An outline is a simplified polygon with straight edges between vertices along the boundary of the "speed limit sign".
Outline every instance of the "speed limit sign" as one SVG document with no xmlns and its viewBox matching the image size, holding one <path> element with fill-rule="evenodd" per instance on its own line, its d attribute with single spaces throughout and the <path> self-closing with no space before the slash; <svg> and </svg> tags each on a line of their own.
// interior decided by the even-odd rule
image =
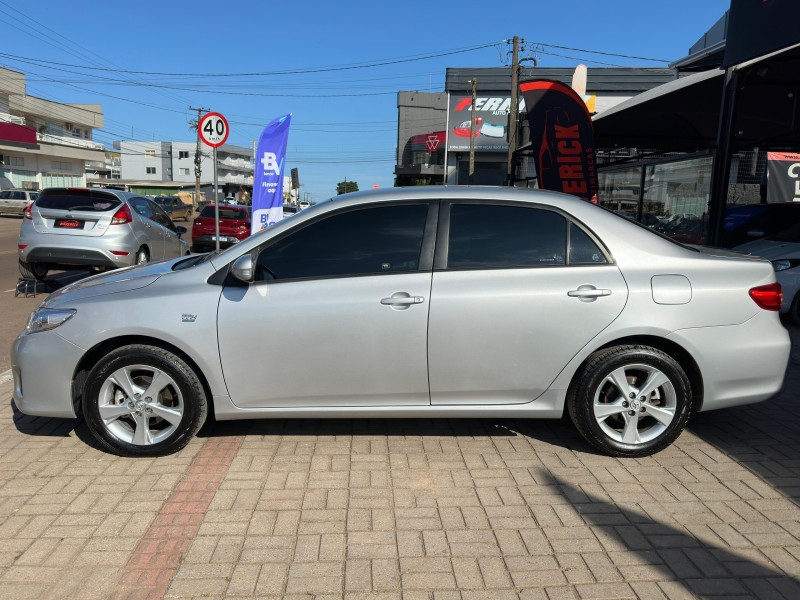
<svg viewBox="0 0 800 600">
<path fill-rule="evenodd" d="M 211 112 L 202 116 L 198 125 L 198 129 L 200 137 L 205 144 L 215 148 L 224 144 L 228 137 L 229 133 L 229 128 L 227 120 L 221 113 Z"/>
</svg>

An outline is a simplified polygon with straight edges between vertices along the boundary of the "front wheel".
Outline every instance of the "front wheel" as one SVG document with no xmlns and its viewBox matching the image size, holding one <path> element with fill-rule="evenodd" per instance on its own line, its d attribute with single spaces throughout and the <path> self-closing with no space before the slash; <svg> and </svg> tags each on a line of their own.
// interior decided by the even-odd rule
<svg viewBox="0 0 800 600">
<path fill-rule="evenodd" d="M 128 345 L 115 350 L 102 359 L 91 371 L 86 382 L 82 408 L 88 426 L 101 445 L 111 452 L 124 456 L 161 456 L 171 454 L 186 446 L 205 421 L 207 404 L 204 388 L 192 368 L 180 357 L 164 349 L 146 345 Z"/>
<path fill-rule="evenodd" d="M 38 281 L 44 280 L 48 272 L 48 268 L 46 264 L 33 262 L 31 263 L 19 260 L 19 271 L 23 278 L 28 279 L 34 279 Z"/>
<path fill-rule="evenodd" d="M 576 374 L 568 394 L 567 405 L 573 423 L 584 438 L 601 451 L 614 456 L 635 457 L 648 456 L 664 449 L 676 440 L 688 422 L 691 406 L 691 386 L 683 369 L 671 356 L 655 348 L 644 346 L 619 346 L 595 352 Z"/>
</svg>

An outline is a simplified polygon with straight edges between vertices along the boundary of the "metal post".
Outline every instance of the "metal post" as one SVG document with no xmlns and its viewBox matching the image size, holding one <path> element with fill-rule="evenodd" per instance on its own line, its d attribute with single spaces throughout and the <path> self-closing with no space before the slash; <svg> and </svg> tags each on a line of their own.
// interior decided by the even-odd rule
<svg viewBox="0 0 800 600">
<path fill-rule="evenodd" d="M 474 170 L 475 154 L 474 141 L 475 137 L 474 132 L 476 116 L 476 103 L 477 79 L 474 78 L 468 81 L 471 85 L 471 109 L 470 132 L 469 168 L 468 173 L 468 182 L 470 185 L 474 184 Z"/>
<path fill-rule="evenodd" d="M 215 233 L 216 251 L 219 252 L 220 248 L 220 243 L 219 239 L 220 235 L 219 222 L 219 203 L 218 184 L 217 161 L 217 148 L 213 147 L 213 173 L 215 210 Z"/>
<path fill-rule="evenodd" d="M 726 72 L 721 105 L 716 150 L 712 165 L 712 172 L 711 191 L 708 209 L 708 220 L 706 245 L 715 246 L 721 242 L 721 235 L 728 195 L 735 120 L 736 110 L 736 101 L 738 82 L 738 73 L 734 67 L 729 67 Z"/>
<path fill-rule="evenodd" d="M 519 102 L 518 97 L 519 57 L 519 46 L 520 40 L 518 36 L 514 36 L 513 40 L 511 80 L 511 92 L 508 137 L 507 175 L 506 180 L 506 185 L 513 186 L 516 178 L 514 166 L 514 156 L 517 148 L 518 110 L 518 106 Z"/>
</svg>

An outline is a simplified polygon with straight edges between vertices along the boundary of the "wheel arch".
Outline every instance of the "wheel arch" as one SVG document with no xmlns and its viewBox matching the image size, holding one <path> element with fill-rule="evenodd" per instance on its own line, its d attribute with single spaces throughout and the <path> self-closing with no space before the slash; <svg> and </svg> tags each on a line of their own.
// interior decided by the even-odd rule
<svg viewBox="0 0 800 600">
<path fill-rule="evenodd" d="M 646 345 L 657 349 L 669 355 L 679 364 L 686 374 L 690 382 L 692 393 L 692 410 L 696 412 L 702 408 L 704 396 L 704 388 L 702 374 L 696 361 L 688 351 L 677 343 L 662 337 L 647 335 L 639 335 L 620 338 L 610 341 L 599 347 L 584 361 L 581 366 L 589 361 L 595 352 L 622 345 Z M 581 371 L 577 369 L 576 375 Z"/>
<path fill-rule="evenodd" d="M 123 346 L 138 344 L 154 346 L 175 354 L 187 363 L 197 376 L 203 387 L 208 405 L 208 415 L 214 416 L 214 408 L 213 397 L 208 380 L 203 372 L 189 355 L 178 347 L 163 340 L 147 336 L 137 335 L 112 338 L 99 343 L 87 351 L 76 366 L 73 376 L 72 391 L 72 403 L 76 415 L 81 415 L 81 406 L 83 393 L 88 375 L 102 357 Z"/>
</svg>

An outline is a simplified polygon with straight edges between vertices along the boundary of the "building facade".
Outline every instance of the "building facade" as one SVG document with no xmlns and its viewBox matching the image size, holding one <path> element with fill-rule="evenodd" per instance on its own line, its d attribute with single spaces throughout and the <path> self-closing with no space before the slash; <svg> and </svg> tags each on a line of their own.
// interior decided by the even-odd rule
<svg viewBox="0 0 800 600">
<path fill-rule="evenodd" d="M 0 186 L 40 190 L 47 187 L 85 187 L 87 183 L 85 168 L 87 162 L 105 162 L 105 147 L 93 140 L 93 130 L 104 127 L 104 116 L 100 104 L 70 104 L 60 103 L 28 95 L 26 91 L 26 82 L 24 73 L 0 68 L 0 169 Z"/>
</svg>

